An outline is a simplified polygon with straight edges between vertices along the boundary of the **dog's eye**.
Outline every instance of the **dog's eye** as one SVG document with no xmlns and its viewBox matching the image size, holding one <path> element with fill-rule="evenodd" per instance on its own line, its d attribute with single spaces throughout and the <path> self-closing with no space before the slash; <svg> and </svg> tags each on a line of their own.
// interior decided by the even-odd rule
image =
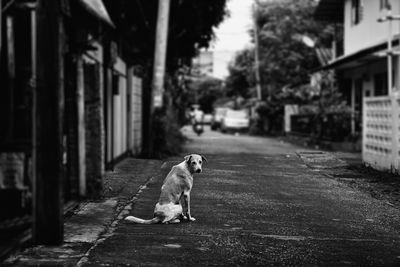
<svg viewBox="0 0 400 267">
<path fill-rule="evenodd" d="M 202 161 L 199 161 L 199 164 L 202 164 Z"/>
<path fill-rule="evenodd" d="M 197 162 L 192 162 L 192 165 L 195 165 L 196 163 Z"/>
</svg>

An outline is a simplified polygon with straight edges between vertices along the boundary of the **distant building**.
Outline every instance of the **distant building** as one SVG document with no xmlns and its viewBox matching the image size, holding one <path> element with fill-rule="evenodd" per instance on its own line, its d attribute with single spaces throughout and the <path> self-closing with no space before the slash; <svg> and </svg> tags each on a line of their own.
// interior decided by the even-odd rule
<svg viewBox="0 0 400 267">
<path fill-rule="evenodd" d="M 199 55 L 192 60 L 192 66 L 191 75 L 197 77 L 212 76 L 213 74 L 213 56 L 214 56 L 212 51 L 201 51 Z"/>
</svg>

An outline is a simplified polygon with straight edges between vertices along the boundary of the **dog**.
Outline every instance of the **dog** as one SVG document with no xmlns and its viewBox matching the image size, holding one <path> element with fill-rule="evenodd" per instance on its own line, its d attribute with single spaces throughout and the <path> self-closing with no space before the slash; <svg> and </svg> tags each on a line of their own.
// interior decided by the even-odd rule
<svg viewBox="0 0 400 267">
<path fill-rule="evenodd" d="M 196 154 L 192 154 L 184 157 L 184 161 L 177 165 L 173 166 L 164 180 L 161 190 L 159 200 L 155 207 L 153 219 L 146 220 L 132 216 L 127 216 L 124 220 L 131 222 L 141 224 L 172 223 L 178 223 L 182 220 L 195 221 L 195 218 L 191 216 L 190 207 L 190 194 L 193 184 L 193 174 L 202 172 L 202 164 L 208 160 L 204 156 Z M 185 211 L 182 205 L 183 202 L 185 209 Z"/>
</svg>

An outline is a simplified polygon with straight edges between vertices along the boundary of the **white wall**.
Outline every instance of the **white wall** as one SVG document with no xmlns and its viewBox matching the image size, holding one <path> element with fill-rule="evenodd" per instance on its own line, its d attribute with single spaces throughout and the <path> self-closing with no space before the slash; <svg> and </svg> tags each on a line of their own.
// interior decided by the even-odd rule
<svg viewBox="0 0 400 267">
<path fill-rule="evenodd" d="M 117 60 L 112 70 L 108 70 L 107 74 L 108 76 L 108 81 L 107 102 L 106 104 L 107 112 L 107 163 L 128 151 L 127 120 L 127 100 L 128 102 L 127 91 L 126 64 L 118 57 Z M 112 85 L 112 74 L 118 75 L 119 83 L 118 82 L 119 90 L 119 94 L 113 94 Z"/>
<path fill-rule="evenodd" d="M 114 68 L 119 76 L 119 94 L 113 96 L 114 106 L 114 126 L 112 130 L 114 131 L 113 149 L 114 153 L 114 157 L 118 157 L 127 151 L 128 147 L 127 146 L 127 92 L 126 88 L 127 84 L 126 77 L 126 66 L 124 62 L 118 57 Z"/>
<path fill-rule="evenodd" d="M 380 10 L 380 0 L 360 0 L 363 4 L 363 18 L 359 24 L 355 25 L 351 25 L 351 0 L 345 0 L 345 20 L 344 25 L 345 29 L 344 38 L 344 45 L 345 55 L 350 54 L 377 44 L 387 41 L 388 31 L 388 22 L 377 22 L 377 18 L 387 15 L 387 10 Z M 392 10 L 392 14 L 396 15 L 400 14 L 400 8 L 399 1 L 391 0 Z M 399 28 L 400 22 L 395 20 L 393 23 L 393 33 L 398 33 L 400 32 Z"/>
<path fill-rule="evenodd" d="M 126 81 L 126 77 L 122 76 L 119 76 L 119 94 L 113 96 L 114 106 L 114 125 L 113 129 L 114 133 L 114 157 L 118 157 L 127 151 L 127 102 Z"/>
<path fill-rule="evenodd" d="M 132 121 L 133 127 L 133 136 L 134 140 L 133 145 L 133 151 L 135 154 L 139 154 L 141 152 L 142 148 L 142 81 L 139 77 L 134 77 L 133 82 L 133 93 L 131 101 L 132 101 L 132 109 L 133 117 L 132 115 L 133 123 Z"/>
</svg>

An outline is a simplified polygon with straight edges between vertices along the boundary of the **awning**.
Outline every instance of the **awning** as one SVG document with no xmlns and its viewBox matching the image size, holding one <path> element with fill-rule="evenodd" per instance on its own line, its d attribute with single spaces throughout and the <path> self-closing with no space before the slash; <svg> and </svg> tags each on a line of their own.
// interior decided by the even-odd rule
<svg viewBox="0 0 400 267">
<path fill-rule="evenodd" d="M 115 26 L 110 17 L 108 13 L 102 0 L 79 0 L 79 1 L 84 7 L 86 9 L 92 14 L 112 27 L 115 28 Z"/>
<path fill-rule="evenodd" d="M 316 9 L 314 13 L 314 17 L 316 20 L 343 23 L 344 19 L 344 0 L 320 0 Z"/>
<path fill-rule="evenodd" d="M 383 42 L 350 54 L 342 56 L 332 61 L 328 64 L 319 68 L 318 70 L 339 69 L 344 69 L 357 67 L 363 65 L 368 62 L 379 60 L 386 57 L 387 43 Z M 396 38 L 392 43 L 393 46 L 398 46 L 400 41 Z"/>
<path fill-rule="evenodd" d="M 324 66 L 328 64 L 331 59 L 332 61 L 332 53 L 331 49 L 327 48 L 324 48 L 316 47 L 315 50 L 316 55 L 318 59 L 318 60 L 322 66 Z"/>
</svg>

